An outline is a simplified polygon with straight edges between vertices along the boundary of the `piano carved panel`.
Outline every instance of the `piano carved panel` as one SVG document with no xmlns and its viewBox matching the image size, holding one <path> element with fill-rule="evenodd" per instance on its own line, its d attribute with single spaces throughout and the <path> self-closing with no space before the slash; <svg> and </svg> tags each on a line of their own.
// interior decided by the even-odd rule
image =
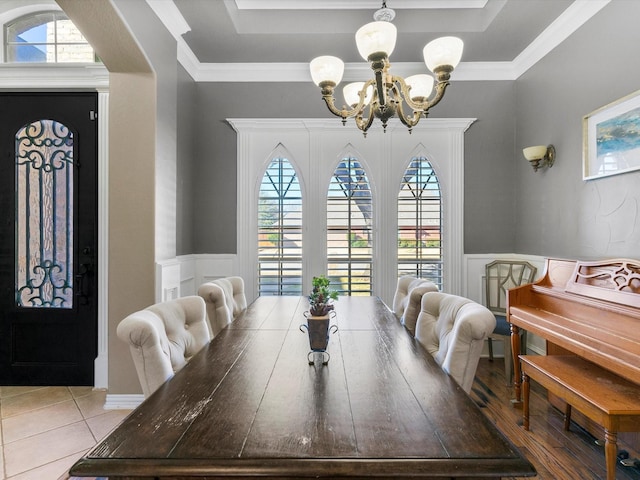
<svg viewBox="0 0 640 480">
<path fill-rule="evenodd" d="M 633 260 L 611 260 L 602 262 L 576 262 L 575 267 L 571 281 L 567 283 L 566 290 L 573 293 L 640 308 L 640 262 Z"/>
</svg>

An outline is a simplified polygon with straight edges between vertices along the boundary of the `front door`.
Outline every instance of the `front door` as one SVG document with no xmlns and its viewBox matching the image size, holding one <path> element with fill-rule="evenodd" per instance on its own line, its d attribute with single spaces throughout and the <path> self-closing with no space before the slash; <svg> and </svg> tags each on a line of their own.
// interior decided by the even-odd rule
<svg viewBox="0 0 640 480">
<path fill-rule="evenodd" d="M 94 363 L 97 353 L 97 135 L 97 93 L 0 93 L 0 204 L 0 385 L 94 385 Z"/>
</svg>

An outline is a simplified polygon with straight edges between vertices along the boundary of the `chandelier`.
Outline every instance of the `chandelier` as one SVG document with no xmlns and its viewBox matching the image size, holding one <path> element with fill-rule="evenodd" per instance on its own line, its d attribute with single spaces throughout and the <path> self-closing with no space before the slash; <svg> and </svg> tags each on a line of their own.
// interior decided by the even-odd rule
<svg viewBox="0 0 640 480">
<path fill-rule="evenodd" d="M 348 118 L 355 117 L 355 123 L 365 136 L 375 117 L 381 120 L 385 132 L 389 118 L 397 115 L 401 122 L 411 130 L 419 121 L 422 116 L 426 117 L 430 109 L 443 98 L 451 73 L 460 61 L 464 44 L 458 37 L 442 37 L 428 43 L 423 50 L 424 60 L 428 68 L 436 77 L 434 86 L 434 78 L 426 74 L 417 74 L 404 79 L 389 72 L 390 66 L 389 57 L 395 48 L 397 29 L 391 22 L 395 16 L 394 10 L 386 7 L 384 0 L 381 8 L 374 13 L 374 21 L 363 26 L 356 32 L 355 37 L 358 50 L 361 56 L 368 61 L 374 73 L 374 78 L 367 81 L 347 84 L 343 89 L 346 105 L 339 109 L 335 106 L 334 90 L 341 80 L 344 72 L 344 62 L 335 56 L 320 56 L 310 61 L 310 71 L 314 83 L 320 87 L 324 101 L 331 113 L 342 118 L 343 126 Z M 403 104 L 408 106 L 407 113 Z"/>
</svg>

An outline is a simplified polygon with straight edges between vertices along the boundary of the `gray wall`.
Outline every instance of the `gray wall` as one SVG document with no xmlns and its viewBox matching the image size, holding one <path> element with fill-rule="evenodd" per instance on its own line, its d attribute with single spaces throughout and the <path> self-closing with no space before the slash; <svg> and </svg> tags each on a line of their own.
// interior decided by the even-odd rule
<svg viewBox="0 0 640 480">
<path fill-rule="evenodd" d="M 178 70 L 177 123 L 177 150 L 176 221 L 176 255 L 184 255 L 194 253 L 195 249 L 194 240 L 194 203 L 193 186 L 197 170 L 194 165 L 195 151 L 194 142 L 191 140 L 197 117 L 196 112 L 197 99 L 196 95 L 195 84 L 184 68 L 180 65 Z"/>
<path fill-rule="evenodd" d="M 640 257 L 640 171 L 587 181 L 582 181 L 582 117 L 599 108 L 640 89 L 640 64 L 637 60 L 640 49 L 640 31 L 637 22 L 640 17 L 640 2 L 633 0 L 614 0 L 598 14 L 517 81 L 517 135 L 515 155 L 518 163 L 517 173 L 516 252 L 568 258 Z M 519 151 L 523 146 L 553 143 L 558 151 L 555 165 L 547 171 L 534 173 Z"/>
<path fill-rule="evenodd" d="M 201 83 L 197 85 L 198 125 L 196 129 L 195 182 L 193 191 L 195 196 L 194 211 L 199 221 L 194 224 L 194 253 L 236 253 L 236 135 L 224 118 L 264 118 L 268 117 L 301 118 L 334 118 L 339 125 L 340 119 L 331 115 L 321 98 L 318 87 L 310 83 L 271 83 L 263 85 L 256 83 Z M 471 253 L 512 251 L 515 243 L 513 198 L 515 194 L 513 158 L 515 130 L 515 95 L 514 82 L 453 82 L 444 99 L 431 113 L 430 117 L 471 117 L 479 119 L 469 129 L 465 138 L 465 252 Z M 350 121 L 345 128 L 355 128 Z"/>
<path fill-rule="evenodd" d="M 640 171 L 587 182 L 582 181 L 582 116 L 640 88 L 640 65 L 635 59 L 640 39 L 637 20 L 640 16 L 640 2 L 633 0 L 613 0 L 610 4 L 516 81 L 476 82 L 453 82 L 441 104 L 434 108 L 431 117 L 474 117 L 478 119 L 465 134 L 465 254 L 515 253 L 568 258 L 640 257 Z M 229 117 L 261 118 L 266 117 L 330 117 L 316 86 L 310 83 L 266 84 L 199 83 L 196 87 L 198 125 L 196 129 L 194 164 L 194 218 L 207 219 L 193 224 L 193 253 L 234 253 L 236 249 L 235 187 L 236 181 L 236 148 L 234 131 L 223 121 Z M 535 173 L 522 156 L 522 147 L 552 142 L 557 147 L 557 160 L 553 168 Z"/>
</svg>

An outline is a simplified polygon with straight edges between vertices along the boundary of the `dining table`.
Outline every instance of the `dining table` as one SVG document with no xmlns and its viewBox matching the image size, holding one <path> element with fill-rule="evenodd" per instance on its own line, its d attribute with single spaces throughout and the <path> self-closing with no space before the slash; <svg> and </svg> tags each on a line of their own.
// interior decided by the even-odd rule
<svg viewBox="0 0 640 480">
<path fill-rule="evenodd" d="M 261 296 L 196 354 L 189 362 L 130 413 L 116 428 L 71 467 L 70 476 L 118 479 L 195 479 L 394 478 L 429 479 L 527 477 L 537 475 L 533 466 L 484 414 L 472 398 L 441 367 L 400 322 L 380 298 L 373 296 L 341 296 L 336 302 L 326 352 L 311 351 L 305 327 L 308 298 L 301 296 Z"/>
</svg>

